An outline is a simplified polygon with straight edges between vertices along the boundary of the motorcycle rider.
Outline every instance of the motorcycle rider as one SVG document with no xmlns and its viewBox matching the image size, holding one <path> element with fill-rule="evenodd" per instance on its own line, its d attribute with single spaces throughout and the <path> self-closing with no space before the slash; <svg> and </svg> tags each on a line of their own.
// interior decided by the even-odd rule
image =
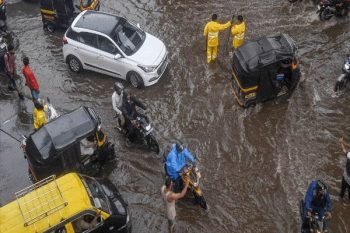
<svg viewBox="0 0 350 233">
<path fill-rule="evenodd" d="M 125 118 L 125 122 L 126 134 L 128 138 L 132 141 L 134 137 L 135 133 L 135 128 L 137 127 L 136 123 L 136 119 L 138 116 L 143 117 L 145 118 L 148 123 L 148 117 L 140 113 L 136 110 L 136 107 L 139 107 L 144 110 L 148 110 L 147 109 L 143 103 L 138 100 L 135 96 L 132 96 L 127 93 L 127 91 L 124 91 L 123 97 L 123 101 L 121 111 Z"/>
<path fill-rule="evenodd" d="M 174 183 L 174 190 L 176 191 L 181 190 L 182 186 L 183 186 L 181 177 L 181 173 L 183 169 L 186 165 L 187 160 L 188 161 L 194 166 L 195 164 L 195 160 L 193 156 L 189 151 L 181 142 L 176 142 L 178 143 L 173 144 L 170 151 L 166 157 L 165 168 L 167 176 L 169 176 Z"/>
<path fill-rule="evenodd" d="M 311 182 L 305 195 L 303 227 L 305 228 L 308 226 L 310 217 L 315 214 L 317 213 L 320 219 L 324 219 L 322 218 L 325 217 L 323 222 L 323 232 L 328 232 L 327 229 L 327 220 L 331 220 L 332 203 L 327 187 L 321 180 L 315 180 Z"/>
<path fill-rule="evenodd" d="M 112 95 L 112 106 L 114 110 L 116 113 L 116 117 L 118 122 L 118 126 L 116 126 L 121 128 L 119 129 L 124 129 L 125 123 L 125 118 L 121 110 L 123 104 L 124 88 L 123 84 L 119 82 L 117 82 L 114 84 L 114 88 L 115 90 Z"/>
</svg>

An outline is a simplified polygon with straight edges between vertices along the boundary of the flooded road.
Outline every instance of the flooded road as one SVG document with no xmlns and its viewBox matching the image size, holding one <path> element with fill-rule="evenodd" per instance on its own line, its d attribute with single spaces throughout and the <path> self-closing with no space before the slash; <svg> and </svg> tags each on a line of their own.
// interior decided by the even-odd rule
<svg viewBox="0 0 350 233">
<path fill-rule="evenodd" d="M 204 195 L 210 207 L 208 214 L 192 204 L 191 196 L 177 203 L 178 216 L 176 232 L 244 232 L 248 233 L 299 232 L 300 222 L 298 205 L 304 194 L 310 181 L 317 178 L 325 180 L 329 186 L 334 208 L 330 229 L 334 232 L 350 232 L 350 205 L 341 203 L 338 198 L 345 160 L 337 140 L 342 134 L 349 143 L 350 97 L 346 94 L 334 95 L 333 88 L 336 78 L 340 73 L 346 53 L 350 53 L 350 19 L 332 19 L 328 22 L 320 22 L 316 14 L 316 7 L 311 0 L 291 5 L 287 1 L 275 0 L 219 1 L 151 0 L 136 1 L 122 0 L 102 0 L 101 10 L 117 14 L 139 23 L 144 30 L 162 39 L 169 50 L 170 65 L 167 73 L 156 85 L 140 90 L 129 87 L 130 91 L 145 103 L 150 110 L 150 117 L 156 129 L 159 142 L 163 150 L 176 138 L 183 139 L 191 151 L 199 157 Z M 167 224 L 160 188 L 163 183 L 162 157 L 136 148 L 129 147 L 123 136 L 116 132 L 110 98 L 113 91 L 114 78 L 91 72 L 77 74 L 70 72 L 62 57 L 62 38 L 64 30 L 49 34 L 43 30 L 38 4 L 15 0 L 8 3 L 8 25 L 18 35 L 20 46 L 17 52 L 18 64 L 21 64 L 21 57 L 27 55 L 41 87 L 41 96 L 49 96 L 52 102 L 61 113 L 71 110 L 81 105 L 92 107 L 101 115 L 105 129 L 116 146 L 118 160 L 107 167 L 104 172 L 120 189 L 124 198 L 128 201 L 132 212 L 133 232 L 166 232 Z M 240 108 L 232 97 L 229 82 L 230 62 L 228 56 L 228 31 L 222 32 L 218 64 L 206 65 L 205 43 L 202 35 L 204 26 L 215 11 L 223 21 L 230 20 L 232 14 L 241 14 L 245 17 L 247 26 L 246 39 L 283 32 L 292 36 L 297 42 L 301 61 L 302 79 L 291 98 L 271 101 L 246 110 Z M 18 143 L 0 132 L 0 203 L 4 204 L 13 198 L 13 193 L 30 184 L 27 174 L 27 165 Z M 0 122 L 9 121 L 1 127 L 17 137 L 32 132 L 31 120 L 32 104 L 29 100 L 21 104 L 14 95 L 0 97 Z M 27 97 L 30 92 L 25 88 Z"/>
</svg>

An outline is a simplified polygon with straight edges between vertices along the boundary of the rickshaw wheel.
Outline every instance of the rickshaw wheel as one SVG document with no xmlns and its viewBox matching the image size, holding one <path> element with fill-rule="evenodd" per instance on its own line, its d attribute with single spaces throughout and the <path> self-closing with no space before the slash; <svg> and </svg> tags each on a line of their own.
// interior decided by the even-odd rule
<svg viewBox="0 0 350 233">
<path fill-rule="evenodd" d="M 49 23 L 46 25 L 46 29 L 51 33 L 53 33 L 54 32 L 56 28 L 54 24 L 53 23 Z"/>
</svg>

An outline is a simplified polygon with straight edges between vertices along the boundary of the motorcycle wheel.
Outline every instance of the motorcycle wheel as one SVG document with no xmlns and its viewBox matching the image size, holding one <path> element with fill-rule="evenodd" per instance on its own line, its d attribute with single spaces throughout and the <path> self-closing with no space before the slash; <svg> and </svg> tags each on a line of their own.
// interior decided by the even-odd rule
<svg viewBox="0 0 350 233">
<path fill-rule="evenodd" d="M 146 139 L 147 143 L 148 146 L 150 150 L 156 152 L 158 154 L 160 150 L 159 147 L 159 145 L 157 141 L 153 135 L 151 134 L 149 134 Z"/>
<path fill-rule="evenodd" d="M 206 201 L 203 195 L 198 195 L 194 190 L 193 193 L 195 200 L 196 204 L 199 204 L 203 209 L 207 210 L 208 208 Z"/>
<path fill-rule="evenodd" d="M 321 21 L 325 21 L 330 19 L 332 18 L 332 14 L 329 14 L 327 9 L 324 9 L 320 11 L 319 16 L 319 17 Z"/>
</svg>

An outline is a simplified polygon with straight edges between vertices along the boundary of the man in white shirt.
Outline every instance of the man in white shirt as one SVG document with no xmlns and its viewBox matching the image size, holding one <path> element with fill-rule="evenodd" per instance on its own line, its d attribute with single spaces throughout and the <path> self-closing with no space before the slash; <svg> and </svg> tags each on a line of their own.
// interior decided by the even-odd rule
<svg viewBox="0 0 350 233">
<path fill-rule="evenodd" d="M 113 108 L 116 113 L 117 120 L 118 124 L 117 127 L 120 127 L 118 128 L 123 129 L 125 124 L 125 118 L 121 110 L 123 102 L 124 88 L 124 87 L 121 83 L 117 82 L 114 85 L 115 92 L 113 93 L 112 98 L 112 104 Z"/>
</svg>

